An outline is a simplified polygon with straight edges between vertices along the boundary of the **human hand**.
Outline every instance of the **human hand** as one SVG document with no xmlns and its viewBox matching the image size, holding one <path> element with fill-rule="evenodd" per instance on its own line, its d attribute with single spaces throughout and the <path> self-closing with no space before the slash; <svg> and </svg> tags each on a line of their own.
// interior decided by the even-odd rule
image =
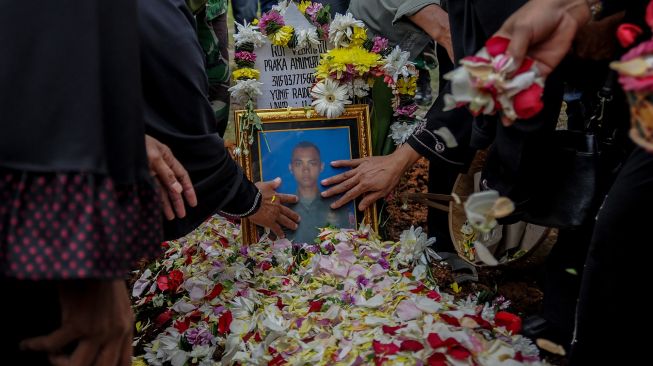
<svg viewBox="0 0 653 366">
<path fill-rule="evenodd" d="M 453 63 L 454 58 L 448 14 L 439 6 L 435 5 L 428 5 L 423 8 L 413 15 L 408 17 L 411 21 L 429 35 L 432 39 L 445 48 Z"/>
<path fill-rule="evenodd" d="M 335 161 L 330 164 L 334 167 L 348 167 L 352 169 L 338 175 L 322 180 L 321 184 L 327 186 L 336 185 L 322 193 L 322 197 L 329 197 L 343 193 L 345 194 L 331 205 L 331 209 L 336 209 L 365 194 L 357 209 L 363 211 L 378 199 L 385 197 L 391 192 L 398 183 L 401 176 L 420 156 L 417 152 L 407 145 L 403 145 L 390 155 L 370 157 L 360 159 Z"/>
<path fill-rule="evenodd" d="M 184 203 L 184 197 L 191 208 L 197 206 L 197 198 L 191 181 L 187 172 L 175 157 L 167 146 L 150 136 L 145 136 L 147 154 L 150 172 L 156 179 L 157 184 L 161 187 L 161 196 L 164 215 L 168 220 L 172 220 L 176 217 L 181 218 L 185 217 L 186 213 Z"/>
<path fill-rule="evenodd" d="M 59 293 L 62 315 L 60 328 L 47 335 L 24 340 L 20 345 L 21 349 L 31 351 L 48 353 L 50 362 L 55 366 L 65 365 L 70 366 L 127 366 L 131 365 L 132 351 L 132 335 L 134 323 L 134 317 L 125 282 L 120 279 L 110 281 L 62 281 L 59 285 Z M 74 342 L 78 343 L 70 355 L 62 353 L 62 349 Z"/>
<path fill-rule="evenodd" d="M 587 0 L 530 0 L 507 19 L 495 35 L 505 37 L 511 40 L 507 53 L 515 59 L 516 65 L 520 65 L 527 55 L 533 58 L 543 76 L 550 74 L 561 61 L 568 52 L 579 28 L 589 21 L 591 14 Z"/>
<path fill-rule="evenodd" d="M 285 238 L 282 226 L 292 230 L 296 230 L 300 219 L 299 215 L 284 205 L 298 203 L 298 197 L 294 195 L 276 193 L 276 190 L 280 185 L 282 181 L 279 177 L 271 181 L 255 183 L 257 187 L 261 192 L 261 206 L 254 214 L 248 217 L 249 220 L 258 225 L 272 230 L 278 238 Z"/>
<path fill-rule="evenodd" d="M 614 36 L 618 27 L 624 16 L 624 12 L 620 12 L 607 17 L 598 21 L 593 21 L 580 28 L 574 41 L 574 52 L 580 59 L 599 60 L 605 60 L 612 59 L 617 47 L 617 40 Z"/>
</svg>

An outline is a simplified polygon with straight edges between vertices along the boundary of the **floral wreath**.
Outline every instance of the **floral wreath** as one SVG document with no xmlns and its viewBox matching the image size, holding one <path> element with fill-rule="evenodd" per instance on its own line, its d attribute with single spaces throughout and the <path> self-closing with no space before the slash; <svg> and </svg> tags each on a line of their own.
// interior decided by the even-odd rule
<svg viewBox="0 0 653 366">
<path fill-rule="evenodd" d="M 262 129 L 261 121 L 255 110 L 255 99 L 261 95 L 260 71 L 254 67 L 256 59 L 255 49 L 264 45 L 268 39 L 273 45 L 297 49 L 318 46 L 322 40 L 328 42 L 329 51 L 323 53 L 315 72 L 316 82 L 311 90 L 312 106 L 317 113 L 328 118 L 339 117 L 344 111 L 347 104 L 367 102 L 375 80 L 379 78 L 391 88 L 393 95 L 392 102 L 395 112 L 395 123 L 391 126 L 392 136 L 396 144 L 404 143 L 415 128 L 417 106 L 414 101 L 417 77 L 417 71 L 413 63 L 409 61 L 410 54 L 397 47 L 388 47 L 388 40 L 382 37 L 368 38 L 367 30 L 363 22 L 354 18 L 350 13 L 344 15 L 338 14 L 331 20 L 329 5 L 304 1 L 297 4 L 297 8 L 315 28 L 297 29 L 285 23 L 284 16 L 290 2 L 283 1 L 251 23 L 238 24 L 235 36 L 235 69 L 232 75 L 235 85 L 229 89 L 233 98 L 245 108 L 238 127 L 243 137 L 235 151 L 236 155 L 248 155 L 255 131 Z M 313 112 L 307 107 L 306 112 L 309 116 Z"/>
</svg>

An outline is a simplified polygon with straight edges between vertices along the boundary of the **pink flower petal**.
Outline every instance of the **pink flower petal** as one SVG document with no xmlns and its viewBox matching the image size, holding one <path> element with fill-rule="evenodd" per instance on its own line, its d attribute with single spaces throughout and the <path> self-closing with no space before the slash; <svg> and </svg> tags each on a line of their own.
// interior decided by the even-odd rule
<svg viewBox="0 0 653 366">
<path fill-rule="evenodd" d="M 403 300 L 397 307 L 396 311 L 398 316 L 402 321 L 406 321 L 418 318 L 422 314 L 421 310 L 417 308 L 416 304 L 411 300 Z"/>
</svg>

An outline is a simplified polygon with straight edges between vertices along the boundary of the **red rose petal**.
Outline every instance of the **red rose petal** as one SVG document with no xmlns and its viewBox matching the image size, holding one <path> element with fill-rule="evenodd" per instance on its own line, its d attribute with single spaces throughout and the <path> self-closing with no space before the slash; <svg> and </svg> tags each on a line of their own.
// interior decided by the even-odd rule
<svg viewBox="0 0 653 366">
<path fill-rule="evenodd" d="M 405 325 L 395 326 L 388 326 L 384 325 L 383 324 L 382 329 L 385 334 L 394 335 L 396 334 L 396 331 L 404 327 L 405 327 Z"/>
<path fill-rule="evenodd" d="M 373 343 L 373 348 L 376 354 L 391 355 L 393 355 L 399 352 L 399 346 L 395 345 L 394 343 L 384 344 L 378 341 L 374 340 Z"/>
<path fill-rule="evenodd" d="M 168 282 L 168 277 L 165 275 L 160 275 L 157 279 L 157 286 L 161 291 L 165 291 L 169 289 Z"/>
<path fill-rule="evenodd" d="M 224 288 L 223 287 L 221 284 L 216 284 L 218 285 L 215 285 L 212 291 L 205 297 L 207 300 L 211 300 L 220 295 Z"/>
<path fill-rule="evenodd" d="M 526 57 L 523 61 L 521 65 L 515 73 L 515 75 L 517 75 L 521 74 L 530 70 L 534 63 L 534 59 L 530 58 L 531 57 Z"/>
<path fill-rule="evenodd" d="M 496 313 L 495 318 L 495 322 L 497 326 L 503 326 L 514 334 L 520 333 L 522 325 L 522 321 L 520 317 L 514 314 L 505 311 L 501 311 Z"/>
<path fill-rule="evenodd" d="M 185 332 L 190 326 L 190 319 L 187 319 L 183 321 L 176 321 L 174 325 L 174 328 L 178 330 L 181 333 Z"/>
<path fill-rule="evenodd" d="M 275 296 L 276 294 L 276 292 L 264 289 L 257 289 L 256 291 L 267 296 Z"/>
<path fill-rule="evenodd" d="M 441 353 L 438 352 L 431 355 L 427 360 L 427 364 L 430 366 L 445 366 L 447 365 L 446 358 L 445 354 Z"/>
<path fill-rule="evenodd" d="M 230 310 L 227 310 L 226 312 L 221 315 L 218 321 L 218 332 L 221 334 L 228 334 L 230 330 L 230 325 L 233 319 L 233 318 L 232 314 Z"/>
<path fill-rule="evenodd" d="M 284 358 L 283 358 L 281 354 L 278 354 L 278 355 L 268 362 L 268 366 L 280 366 L 286 364 L 286 362 Z"/>
<path fill-rule="evenodd" d="M 634 44 L 637 38 L 643 33 L 642 29 L 638 26 L 633 24 L 628 23 L 624 23 L 619 26 L 616 32 L 617 39 L 622 47 L 626 48 Z"/>
<path fill-rule="evenodd" d="M 423 285 L 425 284 L 420 283 L 419 286 L 414 289 L 410 290 L 411 293 L 413 293 L 417 294 L 422 292 L 422 291 L 427 288 Z"/>
<path fill-rule="evenodd" d="M 458 319 L 452 316 L 445 314 L 439 314 L 440 318 L 448 324 L 451 325 L 456 326 L 460 326 L 460 323 Z"/>
<path fill-rule="evenodd" d="M 487 321 L 484 319 L 479 315 L 466 315 L 464 316 L 474 320 L 481 328 L 490 329 L 492 329 L 492 325 Z"/>
<path fill-rule="evenodd" d="M 281 310 L 283 310 L 283 306 L 284 307 L 287 305 L 283 304 L 281 297 L 277 297 L 277 299 L 276 306 Z"/>
<path fill-rule="evenodd" d="M 436 301 L 440 301 L 441 300 L 441 296 L 437 291 L 433 290 L 432 290 L 427 293 L 427 297 Z"/>
<path fill-rule="evenodd" d="M 498 36 L 494 36 L 487 40 L 485 46 L 488 52 L 492 57 L 496 57 L 498 55 L 505 53 L 510 43 L 510 39 L 503 37 Z"/>
<path fill-rule="evenodd" d="M 424 347 L 422 343 L 418 341 L 414 340 L 405 340 L 401 343 L 400 347 L 400 351 L 409 351 L 416 352 L 421 350 L 425 348 Z"/>
<path fill-rule="evenodd" d="M 649 3 L 646 9 L 645 19 L 647 24 L 649 25 L 649 27 L 653 28 L 653 2 L 649 2 Z"/>
<path fill-rule="evenodd" d="M 174 270 L 169 273 L 168 278 L 168 286 L 171 292 L 176 292 L 179 287 L 183 282 L 183 273 L 178 270 Z"/>
<path fill-rule="evenodd" d="M 158 315 L 156 319 L 155 318 L 155 323 L 157 327 L 161 328 L 166 325 L 168 321 L 172 318 L 173 313 L 172 310 L 168 309 Z"/>
<path fill-rule="evenodd" d="M 314 301 L 310 302 L 308 313 L 316 312 L 320 312 L 323 305 L 323 301 L 321 300 L 316 300 L 318 301 Z"/>
<path fill-rule="evenodd" d="M 230 245 L 228 239 L 227 239 L 223 237 L 219 237 L 218 239 L 221 245 L 225 248 L 229 248 Z"/>
<path fill-rule="evenodd" d="M 541 111 L 543 107 L 542 96 L 543 88 L 537 84 L 533 84 L 528 88 L 516 94 L 513 100 L 514 108 L 518 118 L 523 119 L 528 119 L 533 117 Z"/>
<path fill-rule="evenodd" d="M 444 341 L 440 338 L 438 334 L 434 333 L 432 333 L 427 336 L 427 343 L 434 349 L 436 349 L 445 345 Z"/>
<path fill-rule="evenodd" d="M 465 348 L 460 345 L 452 347 L 451 347 L 447 353 L 448 354 L 453 358 L 460 360 L 464 360 L 470 356 L 471 352 Z"/>
</svg>

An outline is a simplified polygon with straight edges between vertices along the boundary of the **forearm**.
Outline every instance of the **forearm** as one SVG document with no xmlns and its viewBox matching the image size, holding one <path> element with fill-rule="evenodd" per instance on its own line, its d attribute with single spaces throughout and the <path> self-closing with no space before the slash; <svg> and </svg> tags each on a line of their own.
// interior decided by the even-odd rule
<svg viewBox="0 0 653 366">
<path fill-rule="evenodd" d="M 429 35 L 432 39 L 441 44 L 445 44 L 450 41 L 451 37 L 449 23 L 448 14 L 439 6 L 433 4 L 426 6 L 414 14 L 407 17 L 411 20 L 411 21 Z"/>
<path fill-rule="evenodd" d="M 392 156 L 395 157 L 403 172 L 407 171 L 414 163 L 422 157 L 422 155 L 408 144 L 403 144 L 392 153 Z"/>
</svg>

